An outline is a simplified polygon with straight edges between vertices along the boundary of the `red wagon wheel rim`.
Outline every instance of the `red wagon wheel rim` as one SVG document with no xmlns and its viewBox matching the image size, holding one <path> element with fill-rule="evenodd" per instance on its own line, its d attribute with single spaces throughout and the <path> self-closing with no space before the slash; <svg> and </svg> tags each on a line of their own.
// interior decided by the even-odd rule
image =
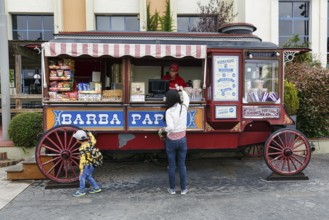
<svg viewBox="0 0 329 220">
<path fill-rule="evenodd" d="M 36 149 L 36 158 L 38 166 L 42 173 L 48 178 L 56 182 L 65 183 L 73 182 L 78 180 L 79 176 L 79 151 L 78 144 L 75 138 L 73 138 L 73 134 L 79 129 L 78 127 L 68 126 L 58 126 L 47 131 L 40 139 L 38 145 Z"/>
<path fill-rule="evenodd" d="M 265 150 L 264 154 L 265 160 L 270 169 L 276 173 L 282 175 L 293 175 L 299 173 L 304 170 L 307 166 L 310 160 L 311 156 L 311 150 L 310 145 L 306 137 L 301 133 L 296 130 L 290 129 L 281 129 L 272 134 L 268 139 L 265 145 Z"/>
<path fill-rule="evenodd" d="M 259 157 L 263 155 L 264 153 L 264 144 L 253 144 L 255 145 L 251 145 L 244 148 L 242 152 L 244 156 L 251 157 Z"/>
</svg>

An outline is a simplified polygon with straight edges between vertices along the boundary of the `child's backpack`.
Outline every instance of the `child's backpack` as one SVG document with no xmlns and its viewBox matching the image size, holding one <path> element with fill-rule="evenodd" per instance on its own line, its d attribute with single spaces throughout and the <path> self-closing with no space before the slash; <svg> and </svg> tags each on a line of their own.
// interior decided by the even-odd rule
<svg viewBox="0 0 329 220">
<path fill-rule="evenodd" d="M 98 167 L 102 166 L 103 162 L 103 156 L 99 149 L 95 147 L 95 146 L 90 143 L 90 147 L 88 148 L 88 152 L 89 150 L 91 160 L 88 161 L 91 162 L 94 168 L 98 168 Z"/>
</svg>

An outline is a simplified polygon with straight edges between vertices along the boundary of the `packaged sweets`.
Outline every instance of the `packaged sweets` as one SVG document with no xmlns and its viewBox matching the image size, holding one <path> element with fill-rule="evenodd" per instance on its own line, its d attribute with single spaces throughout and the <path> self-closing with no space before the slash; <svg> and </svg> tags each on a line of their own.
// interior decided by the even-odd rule
<svg viewBox="0 0 329 220">
<path fill-rule="evenodd" d="M 63 77 L 63 72 L 65 71 L 61 70 L 57 70 L 57 76 L 61 77 L 62 75 Z"/>
<path fill-rule="evenodd" d="M 57 88 L 58 84 L 58 82 L 56 81 L 52 81 L 51 83 L 50 81 L 50 86 L 53 88 Z"/>
<path fill-rule="evenodd" d="M 49 99 L 56 99 L 57 97 L 57 92 L 48 92 L 49 96 Z"/>
<path fill-rule="evenodd" d="M 57 77 L 57 71 L 55 70 L 51 70 L 50 73 L 50 77 Z"/>
</svg>

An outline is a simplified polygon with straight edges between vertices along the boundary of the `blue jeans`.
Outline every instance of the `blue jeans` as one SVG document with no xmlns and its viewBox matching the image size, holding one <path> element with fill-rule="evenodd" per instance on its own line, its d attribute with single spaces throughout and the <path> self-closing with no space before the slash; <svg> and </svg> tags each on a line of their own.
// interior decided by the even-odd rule
<svg viewBox="0 0 329 220">
<path fill-rule="evenodd" d="M 177 153 L 178 167 L 178 168 L 180 176 L 180 184 L 181 190 L 185 190 L 186 188 L 186 169 L 185 162 L 187 150 L 187 144 L 186 137 L 183 138 L 178 140 L 171 140 L 168 138 L 166 138 L 166 151 L 169 164 L 169 172 L 168 170 L 169 178 L 169 185 L 171 189 L 175 189 L 175 181 L 176 161 L 176 155 Z"/>
<path fill-rule="evenodd" d="M 84 169 L 83 173 L 79 176 L 80 186 L 80 192 L 85 192 L 85 182 L 86 180 L 90 183 L 92 188 L 97 189 L 99 189 L 99 187 L 98 185 L 92 176 L 94 169 L 95 168 L 91 165 L 88 165 L 84 167 Z"/>
</svg>

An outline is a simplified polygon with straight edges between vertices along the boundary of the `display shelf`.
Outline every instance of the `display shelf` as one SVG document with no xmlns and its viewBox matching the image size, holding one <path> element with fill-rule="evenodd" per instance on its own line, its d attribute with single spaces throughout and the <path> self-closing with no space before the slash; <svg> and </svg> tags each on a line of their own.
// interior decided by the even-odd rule
<svg viewBox="0 0 329 220">
<path fill-rule="evenodd" d="M 71 88 L 64 88 L 50 87 L 49 89 L 50 91 L 63 92 L 67 92 L 71 91 Z"/>
<path fill-rule="evenodd" d="M 62 77 L 56 76 L 58 77 L 49 77 L 49 80 L 52 81 L 67 81 L 71 80 L 71 77 L 69 76 L 64 77 L 66 76 L 60 76 Z"/>
<path fill-rule="evenodd" d="M 103 92 L 100 91 L 90 90 L 88 91 L 78 91 L 78 93 L 83 94 L 99 94 Z"/>
<path fill-rule="evenodd" d="M 64 66 L 49 66 L 49 69 L 52 70 L 71 70 L 71 67 L 66 65 L 62 65 Z"/>
</svg>

